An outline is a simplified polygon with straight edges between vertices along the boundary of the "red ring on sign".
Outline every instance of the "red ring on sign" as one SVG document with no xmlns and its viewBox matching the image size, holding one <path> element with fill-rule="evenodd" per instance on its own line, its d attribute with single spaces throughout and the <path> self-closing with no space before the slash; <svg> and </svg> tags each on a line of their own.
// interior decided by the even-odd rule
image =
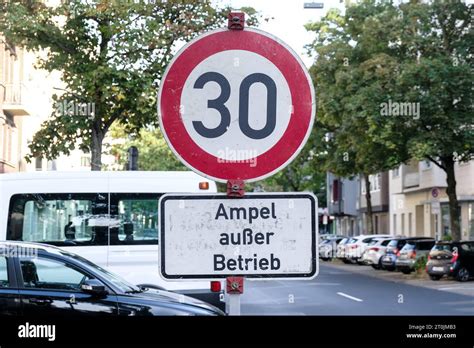
<svg viewBox="0 0 474 348">
<path fill-rule="evenodd" d="M 274 39 L 253 30 L 233 31 L 226 30 L 209 34 L 192 42 L 176 56 L 165 75 L 161 86 L 160 109 L 161 125 L 171 147 L 175 152 L 188 166 L 206 176 L 219 181 L 226 181 L 232 179 L 252 181 L 269 176 L 286 164 L 300 150 L 312 124 L 313 105 L 313 95 L 309 80 L 301 64 L 286 47 Z M 288 83 L 292 99 L 293 111 L 288 125 L 283 135 L 274 146 L 256 158 L 256 166 L 252 167 L 247 163 L 231 162 L 219 163 L 218 158 L 203 150 L 190 136 L 181 120 L 180 111 L 182 89 L 188 77 L 197 65 L 210 56 L 226 50 L 246 50 L 261 55 L 273 63 L 280 71 Z"/>
</svg>

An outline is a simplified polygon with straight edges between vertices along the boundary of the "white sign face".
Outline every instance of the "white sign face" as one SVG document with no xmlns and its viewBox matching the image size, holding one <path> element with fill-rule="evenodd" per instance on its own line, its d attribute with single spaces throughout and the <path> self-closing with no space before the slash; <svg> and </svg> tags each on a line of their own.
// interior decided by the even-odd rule
<svg viewBox="0 0 474 348">
<path fill-rule="evenodd" d="M 164 195 L 160 200 L 159 208 L 161 224 L 160 241 L 161 257 L 160 273 L 167 280 L 194 279 L 217 279 L 229 276 L 244 276 L 248 278 L 313 278 L 318 274 L 317 241 L 317 201 L 314 195 L 307 193 L 287 193 L 283 194 L 249 194 L 242 198 L 228 198 L 225 194 L 215 195 Z"/>
</svg>

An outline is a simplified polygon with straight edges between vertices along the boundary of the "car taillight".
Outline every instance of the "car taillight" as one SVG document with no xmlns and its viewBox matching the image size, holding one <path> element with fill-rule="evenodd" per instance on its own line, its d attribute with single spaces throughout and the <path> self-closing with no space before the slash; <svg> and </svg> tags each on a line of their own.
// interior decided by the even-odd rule
<svg viewBox="0 0 474 348">
<path fill-rule="evenodd" d="M 395 253 L 398 258 L 400 255 L 400 251 L 396 249 L 396 252 Z"/>
<path fill-rule="evenodd" d="M 411 254 L 411 256 L 409 256 L 413 259 L 416 258 L 416 251 L 412 251 Z"/>
<path fill-rule="evenodd" d="M 431 259 L 431 255 L 428 255 L 427 261 L 428 260 L 429 261 Z"/>
<path fill-rule="evenodd" d="M 221 290 L 221 282 L 219 281 L 211 281 L 210 284 L 212 293 L 213 292 L 220 292 Z"/>
<path fill-rule="evenodd" d="M 353 249 L 355 249 L 359 246 L 355 245 L 352 245 L 351 248 Z"/>
<path fill-rule="evenodd" d="M 458 254 L 455 250 L 452 254 L 452 256 L 451 263 L 455 263 L 457 261 L 458 257 Z"/>
<path fill-rule="evenodd" d="M 379 248 L 375 247 L 373 247 L 369 250 L 378 251 L 379 251 Z"/>
<path fill-rule="evenodd" d="M 209 188 L 209 182 L 199 182 L 199 189 L 204 190 L 208 190 Z"/>
</svg>

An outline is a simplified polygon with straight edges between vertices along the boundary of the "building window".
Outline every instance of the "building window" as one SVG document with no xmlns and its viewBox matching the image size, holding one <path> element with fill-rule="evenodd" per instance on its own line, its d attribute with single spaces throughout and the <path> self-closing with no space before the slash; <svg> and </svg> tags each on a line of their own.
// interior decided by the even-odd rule
<svg viewBox="0 0 474 348">
<path fill-rule="evenodd" d="M 469 203 L 468 206 L 468 234 L 467 239 L 472 240 L 474 240 L 474 203 Z"/>
<path fill-rule="evenodd" d="M 90 164 L 91 160 L 89 156 L 82 156 L 81 159 L 81 167 L 90 167 Z"/>
<path fill-rule="evenodd" d="M 408 216 L 408 234 L 409 236 L 414 235 L 412 229 L 412 213 L 409 213 Z"/>
<path fill-rule="evenodd" d="M 375 223 L 374 230 L 375 234 L 378 234 L 379 217 L 377 216 L 375 216 Z"/>
<path fill-rule="evenodd" d="M 449 204 L 441 204 L 441 230 L 442 236 L 452 235 L 451 234 L 450 223 L 450 219 Z M 461 208 L 459 204 L 458 209 L 460 218 L 459 221 L 459 226 L 461 227 L 461 231 L 462 231 L 461 212 Z"/>
<path fill-rule="evenodd" d="M 37 158 L 39 157 L 35 158 L 35 170 L 37 171 L 41 171 L 42 169 L 42 158 Z"/>
<path fill-rule="evenodd" d="M 56 161 L 57 160 L 51 160 L 47 162 L 47 170 L 50 171 L 55 171 L 57 170 Z"/>
<path fill-rule="evenodd" d="M 421 161 L 420 164 L 422 170 L 430 170 L 432 168 L 432 164 L 431 161 L 427 160 L 423 160 L 425 161 Z"/>
<path fill-rule="evenodd" d="M 338 202 L 339 200 L 339 180 L 333 180 L 332 191 L 332 201 L 334 202 Z"/>
<path fill-rule="evenodd" d="M 392 178 L 398 178 L 400 174 L 400 167 L 398 167 L 392 170 Z"/>
<path fill-rule="evenodd" d="M 397 215 L 395 214 L 393 214 L 393 234 L 396 235 L 397 233 Z"/>
<path fill-rule="evenodd" d="M 0 154 L 0 159 L 2 159 L 6 162 L 13 163 L 16 161 L 17 139 L 16 140 L 17 135 L 16 128 L 14 123 L 13 116 L 5 115 L 4 123 L 0 129 L 0 138 L 2 142 L 2 151 Z"/>
<path fill-rule="evenodd" d="M 404 235 L 405 233 L 405 215 L 403 212 L 401 215 L 401 234 Z"/>
</svg>

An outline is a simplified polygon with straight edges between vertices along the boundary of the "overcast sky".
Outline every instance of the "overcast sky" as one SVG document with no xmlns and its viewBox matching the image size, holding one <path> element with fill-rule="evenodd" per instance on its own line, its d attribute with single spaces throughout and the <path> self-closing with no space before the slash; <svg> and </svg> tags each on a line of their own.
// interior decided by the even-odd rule
<svg viewBox="0 0 474 348">
<path fill-rule="evenodd" d="M 342 9 L 345 5 L 338 0 L 319 0 L 315 1 L 307 0 L 213 0 L 217 5 L 229 5 L 234 9 L 239 9 L 242 7 L 252 7 L 261 12 L 264 17 L 274 17 L 274 19 L 268 22 L 262 22 L 259 28 L 268 32 L 278 37 L 288 44 L 301 58 L 308 68 L 312 63 L 312 59 L 306 55 L 305 45 L 312 42 L 315 36 L 305 30 L 304 25 L 309 22 L 318 20 L 321 16 L 325 15 L 328 9 L 336 7 Z M 324 3 L 324 9 L 304 9 L 304 2 L 315 2 Z"/>
<path fill-rule="evenodd" d="M 313 34 L 305 30 L 304 25 L 309 22 L 318 20 L 327 13 L 330 8 L 335 8 L 344 9 L 344 1 L 336 0 L 239 0 L 212 0 L 219 5 L 229 5 L 234 9 L 238 9 L 242 7 L 252 7 L 261 12 L 264 17 L 274 17 L 274 19 L 267 23 L 263 22 L 259 28 L 268 32 L 278 37 L 288 44 L 301 58 L 307 67 L 310 67 L 312 63 L 312 58 L 308 57 L 304 48 L 304 45 L 311 43 L 314 38 Z M 323 9 L 304 9 L 304 3 L 309 3 L 316 2 L 325 4 Z M 465 0 L 464 2 L 470 4 L 474 3 L 474 0 Z"/>
</svg>

